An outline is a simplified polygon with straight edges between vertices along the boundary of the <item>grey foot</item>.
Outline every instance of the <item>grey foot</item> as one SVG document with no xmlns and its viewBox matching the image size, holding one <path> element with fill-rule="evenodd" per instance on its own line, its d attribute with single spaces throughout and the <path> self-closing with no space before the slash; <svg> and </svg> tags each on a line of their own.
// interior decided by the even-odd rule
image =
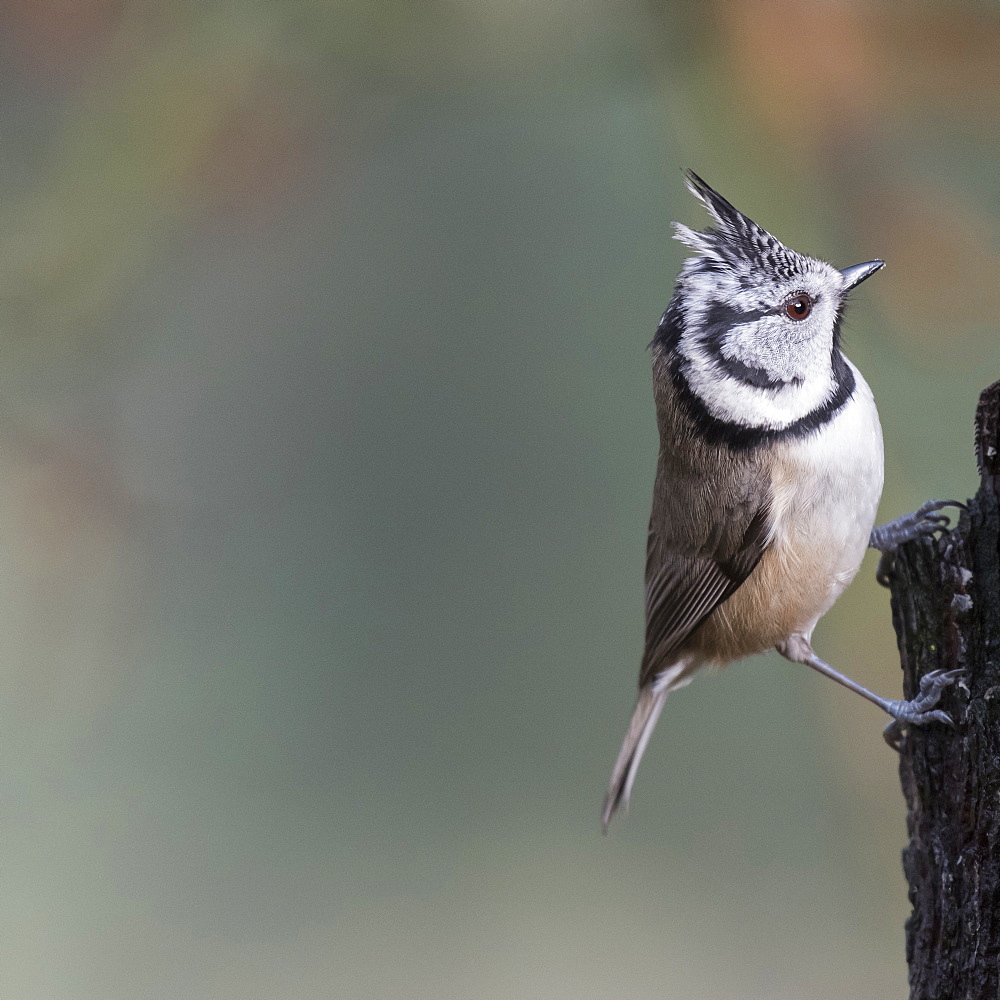
<svg viewBox="0 0 1000 1000">
<path fill-rule="evenodd" d="M 876 573 L 876 579 L 882 586 L 889 586 L 889 581 L 892 571 L 895 551 L 901 545 L 916 538 L 927 536 L 946 529 L 950 521 L 949 516 L 938 512 L 946 507 L 954 507 L 966 509 L 966 505 L 954 500 L 935 500 L 924 503 L 917 511 L 900 517 L 872 529 L 868 546 L 879 550 L 882 554 Z"/>
<path fill-rule="evenodd" d="M 895 749 L 899 751 L 905 725 L 920 725 L 935 721 L 954 726 L 953 720 L 947 713 L 935 708 L 944 690 L 949 687 L 965 673 L 961 668 L 949 671 L 939 670 L 930 672 L 921 678 L 919 693 L 915 698 L 909 701 L 891 701 L 886 704 L 886 711 L 893 716 L 893 721 L 885 728 L 883 735 L 887 743 Z"/>
</svg>

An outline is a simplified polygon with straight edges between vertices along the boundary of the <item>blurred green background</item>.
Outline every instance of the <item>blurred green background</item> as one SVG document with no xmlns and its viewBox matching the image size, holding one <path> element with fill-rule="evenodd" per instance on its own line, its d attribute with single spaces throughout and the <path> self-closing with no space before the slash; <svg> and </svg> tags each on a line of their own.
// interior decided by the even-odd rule
<svg viewBox="0 0 1000 1000">
<path fill-rule="evenodd" d="M 680 176 L 690 166 L 789 245 L 844 266 L 879 255 L 890 266 L 854 297 L 845 340 L 879 400 L 888 447 L 884 520 L 935 496 L 966 496 L 975 489 L 970 420 L 978 390 L 999 375 L 1000 253 L 1000 16 L 994 3 L 768 0 L 656 5 L 638 0 L 515 0 L 218 2 L 211 0 L 9 0 L 0 10 L 0 623 L 3 639 L 0 715 L 0 996 L 15 998 L 633 998 L 834 1000 L 904 995 L 904 808 L 878 710 L 806 670 L 766 656 L 703 679 L 670 700 L 639 777 L 632 813 L 601 838 L 597 809 L 632 706 L 642 637 L 642 565 L 656 444 L 646 348 L 683 256 L 668 221 L 706 222 Z M 869 564 L 817 631 L 820 654 L 882 693 L 901 690 L 887 600 Z"/>
</svg>

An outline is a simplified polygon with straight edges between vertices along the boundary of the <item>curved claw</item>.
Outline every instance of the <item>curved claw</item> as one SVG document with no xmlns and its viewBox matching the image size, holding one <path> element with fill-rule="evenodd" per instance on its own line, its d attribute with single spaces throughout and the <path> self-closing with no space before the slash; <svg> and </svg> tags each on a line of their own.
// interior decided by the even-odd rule
<svg viewBox="0 0 1000 1000">
<path fill-rule="evenodd" d="M 952 500 L 932 500 L 924 503 L 915 511 L 873 529 L 870 536 L 869 545 L 885 554 L 893 551 L 905 542 L 948 529 L 951 519 L 948 515 L 939 513 L 944 507 L 953 507 L 967 509 L 965 504 Z M 881 568 L 878 577 L 880 583 L 885 583 L 890 572 L 889 567 Z"/>
<path fill-rule="evenodd" d="M 907 725 L 923 725 L 929 722 L 939 722 L 956 729 L 954 721 L 948 713 L 942 710 L 933 710 L 919 713 L 901 715 L 893 718 L 883 731 L 883 736 L 887 744 L 898 752 L 901 751 L 905 729 Z M 912 704 L 904 702 L 900 705 Z"/>
<path fill-rule="evenodd" d="M 933 500 L 925 502 L 918 510 L 918 513 L 924 514 L 947 507 L 954 507 L 963 510 L 968 510 L 968 505 L 963 502 L 955 500 Z"/>
<path fill-rule="evenodd" d="M 940 669 L 928 673 L 922 676 L 919 683 L 919 689 L 922 696 L 931 689 L 935 689 L 939 692 L 963 676 L 966 672 L 962 667 L 950 670 Z"/>
<path fill-rule="evenodd" d="M 898 751 L 901 746 L 904 727 L 908 725 L 923 725 L 930 722 L 938 722 L 954 728 L 955 724 L 951 716 L 945 711 L 935 708 L 943 692 L 966 673 L 963 668 L 946 670 L 940 669 L 929 672 L 920 678 L 918 695 L 910 701 L 890 701 L 885 709 L 893 718 L 882 734 L 888 744 Z"/>
<path fill-rule="evenodd" d="M 900 752 L 902 748 L 904 729 L 904 725 L 894 718 L 883 730 L 883 737 L 886 743 L 895 751 Z"/>
<path fill-rule="evenodd" d="M 919 719 L 910 721 L 922 724 L 931 721 L 937 721 L 945 724 L 955 729 L 955 723 L 949 714 L 942 710 L 936 710 L 925 714 Z"/>
</svg>

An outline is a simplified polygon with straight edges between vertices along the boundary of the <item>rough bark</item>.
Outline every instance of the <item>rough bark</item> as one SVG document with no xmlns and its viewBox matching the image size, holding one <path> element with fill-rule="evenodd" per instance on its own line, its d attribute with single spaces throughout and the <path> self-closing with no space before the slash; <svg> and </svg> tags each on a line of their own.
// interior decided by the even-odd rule
<svg viewBox="0 0 1000 1000">
<path fill-rule="evenodd" d="M 927 539 L 904 546 L 898 551 L 891 579 L 892 611 L 902 663 L 906 698 L 916 695 L 920 677 L 931 670 L 965 668 L 965 678 L 943 696 L 941 706 L 955 719 L 954 729 L 938 724 L 910 728 L 901 749 L 900 774 L 908 810 L 909 843 L 902 856 L 913 911 L 905 926 L 911 1000 L 998 1000 L 1000 996 L 1000 547 L 1000 385 L 999 381 L 983 392 L 976 416 L 976 448 L 982 485 L 953 530 L 935 540 Z"/>
</svg>

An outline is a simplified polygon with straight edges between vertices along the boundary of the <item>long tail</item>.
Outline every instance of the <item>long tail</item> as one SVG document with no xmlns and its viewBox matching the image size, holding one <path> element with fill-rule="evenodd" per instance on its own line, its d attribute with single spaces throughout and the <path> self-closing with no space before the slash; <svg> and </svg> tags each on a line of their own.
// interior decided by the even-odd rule
<svg viewBox="0 0 1000 1000">
<path fill-rule="evenodd" d="M 637 769 L 670 689 L 667 685 L 657 691 L 651 683 L 641 690 L 625 739 L 611 774 L 610 785 L 604 800 L 602 811 L 602 830 L 606 835 L 611 818 L 620 807 L 627 808 Z"/>
</svg>

